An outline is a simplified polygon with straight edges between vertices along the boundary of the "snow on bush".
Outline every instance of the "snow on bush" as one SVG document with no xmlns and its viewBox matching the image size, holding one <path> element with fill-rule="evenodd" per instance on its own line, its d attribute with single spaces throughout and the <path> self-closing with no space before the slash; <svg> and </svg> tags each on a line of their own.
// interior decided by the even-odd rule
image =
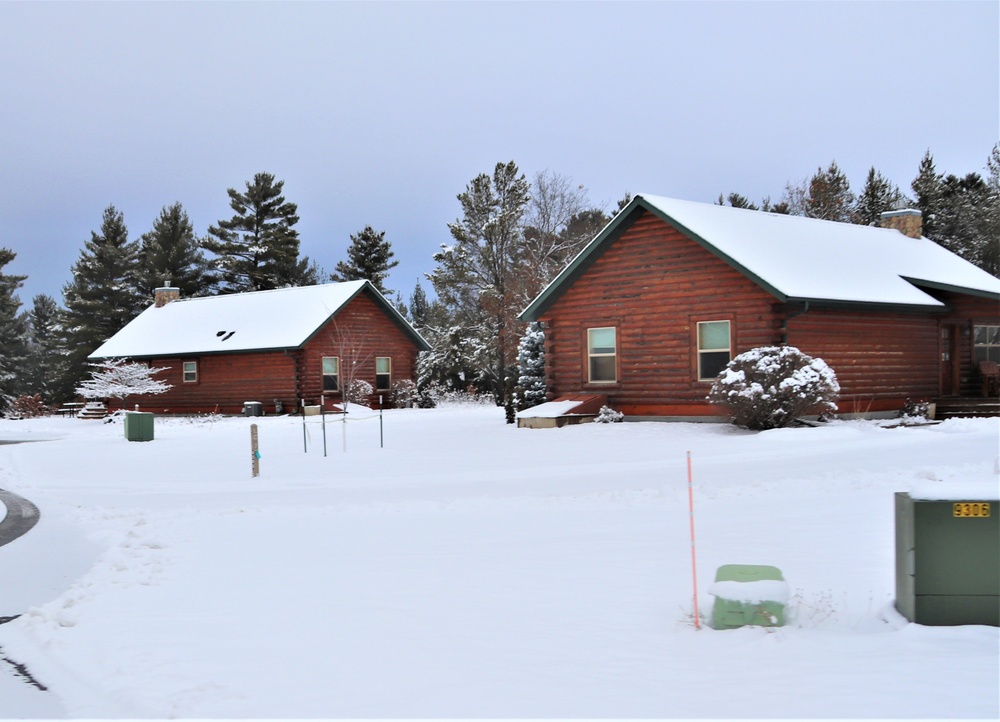
<svg viewBox="0 0 1000 722">
<path fill-rule="evenodd" d="M 518 353 L 518 360 L 519 372 L 518 385 L 522 390 L 518 406 L 521 410 L 535 406 L 542 403 L 546 400 L 545 365 L 544 350 L 544 333 L 540 324 L 536 322 L 530 325 L 519 342 Z"/>
<path fill-rule="evenodd" d="M 390 395 L 390 400 L 393 407 L 398 408 L 407 408 L 413 406 L 418 399 L 419 395 L 416 383 L 409 379 L 404 379 L 395 382 L 392 387 Z"/>
<path fill-rule="evenodd" d="M 374 386 L 369 382 L 362 379 L 354 379 L 348 385 L 346 391 L 347 402 L 362 405 L 367 405 L 369 398 L 374 392 Z"/>
<path fill-rule="evenodd" d="M 13 419 L 21 419 L 34 418 L 51 414 L 50 408 L 44 402 L 39 394 L 34 395 L 22 395 L 13 400 L 3 414 L 4 418 Z"/>
<path fill-rule="evenodd" d="M 732 359 L 716 380 L 708 397 L 709 402 L 727 407 L 733 424 L 753 430 L 763 430 L 787 426 L 796 419 L 808 413 L 822 414 L 836 411 L 837 407 L 835 402 L 840 390 L 835 373 L 824 361 L 810 357 L 793 346 L 755 348 Z"/>
<path fill-rule="evenodd" d="M 607 406 L 602 406 L 598 414 L 594 419 L 594 422 L 599 423 L 615 423 L 622 422 L 624 418 L 624 414 Z"/>
<path fill-rule="evenodd" d="M 90 365 L 96 367 L 89 378 L 84 380 L 76 391 L 82 398 L 99 400 L 122 399 L 131 395 L 151 395 L 163 393 L 173 387 L 169 383 L 151 378 L 152 375 L 168 369 L 164 367 L 153 368 L 145 364 L 112 358 Z"/>
</svg>

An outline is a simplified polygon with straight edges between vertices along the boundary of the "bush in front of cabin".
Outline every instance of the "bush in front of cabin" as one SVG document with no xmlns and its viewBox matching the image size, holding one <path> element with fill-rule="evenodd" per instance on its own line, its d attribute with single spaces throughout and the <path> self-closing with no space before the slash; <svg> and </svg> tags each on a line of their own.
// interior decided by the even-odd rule
<svg viewBox="0 0 1000 722">
<path fill-rule="evenodd" d="M 374 392 L 374 386 L 369 382 L 362 379 L 354 379 L 348 383 L 346 391 L 346 402 L 361 405 L 367 405 L 371 396 Z"/>
<path fill-rule="evenodd" d="M 785 427 L 803 415 L 832 413 L 837 410 L 836 402 L 840 389 L 835 373 L 823 360 L 812 358 L 791 345 L 755 348 L 732 359 L 713 384 L 708 400 L 712 403 L 726 407 L 733 424 L 752 430 L 763 430 Z"/>
</svg>

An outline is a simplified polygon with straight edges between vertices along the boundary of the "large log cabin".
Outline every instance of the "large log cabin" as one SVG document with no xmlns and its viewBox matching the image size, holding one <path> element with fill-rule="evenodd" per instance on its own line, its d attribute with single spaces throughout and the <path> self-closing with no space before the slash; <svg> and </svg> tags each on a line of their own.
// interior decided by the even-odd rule
<svg viewBox="0 0 1000 722">
<path fill-rule="evenodd" d="M 758 346 L 788 344 L 823 360 L 835 370 L 842 389 L 839 405 L 843 414 L 890 415 L 903 407 L 907 399 L 929 401 L 945 397 L 981 395 L 980 360 L 1000 360 L 1000 280 L 922 236 L 920 211 L 904 210 L 883 214 L 882 227 L 862 226 L 639 194 L 521 313 L 521 320 L 543 323 L 549 398 L 595 398 L 630 417 L 715 418 L 723 412 L 705 401 L 713 380 L 733 356 Z"/>
<path fill-rule="evenodd" d="M 383 394 L 385 403 L 396 381 L 416 378 L 416 355 L 430 346 L 368 280 L 228 295 L 180 299 L 178 289 L 167 286 L 157 289 L 153 304 L 90 355 L 91 362 L 109 358 L 126 358 L 166 369 L 153 377 L 173 385 L 165 394 L 126 398 L 123 406 L 164 414 L 241 413 L 246 402 L 261 402 L 267 412 L 294 412 L 303 406 L 341 404 L 345 388 L 354 378 L 368 381 L 376 391 L 371 401 Z"/>
</svg>

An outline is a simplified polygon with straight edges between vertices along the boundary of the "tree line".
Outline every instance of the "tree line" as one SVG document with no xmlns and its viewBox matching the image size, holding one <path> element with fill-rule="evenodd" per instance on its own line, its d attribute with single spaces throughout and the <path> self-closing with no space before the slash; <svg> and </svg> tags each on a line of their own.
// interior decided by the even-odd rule
<svg viewBox="0 0 1000 722">
<path fill-rule="evenodd" d="M 283 182 L 268 173 L 259 173 L 240 190 L 227 189 L 232 215 L 210 226 L 205 236 L 198 237 L 181 203 L 164 207 L 149 231 L 131 240 L 122 213 L 112 205 L 104 210 L 99 230 L 91 232 L 63 289 L 63 306 L 45 294 L 36 295 L 31 309 L 23 312 L 16 291 L 27 277 L 2 273 L 16 254 L 0 247 L 0 412 L 17 396 L 38 394 L 49 405 L 70 400 L 88 368 L 87 356 L 148 306 L 153 290 L 169 282 L 188 297 L 243 292 L 368 278 L 424 336 L 433 348 L 418 360 L 419 386 L 490 394 L 512 414 L 515 406 L 544 400 L 544 369 L 542 336 L 516 319 L 519 313 L 630 200 L 628 192 L 610 212 L 592 203 L 584 186 L 547 169 L 528 179 L 511 160 L 473 178 L 457 196 L 460 213 L 447 227 L 450 240 L 433 253 L 434 269 L 426 275 L 436 296 L 432 300 L 418 281 L 407 299 L 384 285 L 397 262 L 386 234 L 370 225 L 350 237 L 346 255 L 328 275 L 312 260 L 299 254 L 298 207 L 283 196 Z M 883 211 L 912 206 L 923 211 L 925 235 L 995 275 L 1000 271 L 1000 143 L 987 159 L 986 174 L 946 175 L 937 171 L 929 150 L 920 162 L 909 196 L 872 167 L 859 194 L 855 194 L 835 161 L 800 183 L 788 183 L 777 203 L 765 198 L 758 205 L 736 192 L 719 196 L 718 203 L 767 212 L 795 214 L 844 222 L 872 224 Z"/>
</svg>

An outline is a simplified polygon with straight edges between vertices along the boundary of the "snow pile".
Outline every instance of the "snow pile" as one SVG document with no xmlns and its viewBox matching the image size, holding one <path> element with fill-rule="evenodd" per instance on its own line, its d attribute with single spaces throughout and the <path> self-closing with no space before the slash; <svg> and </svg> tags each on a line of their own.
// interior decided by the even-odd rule
<svg viewBox="0 0 1000 722">
<path fill-rule="evenodd" d="M 785 604 L 790 600 L 790 589 L 787 581 L 763 579 L 745 582 L 727 580 L 714 582 L 707 591 L 710 595 L 721 599 L 749 604 L 758 604 L 764 602 L 774 602 Z"/>
</svg>

